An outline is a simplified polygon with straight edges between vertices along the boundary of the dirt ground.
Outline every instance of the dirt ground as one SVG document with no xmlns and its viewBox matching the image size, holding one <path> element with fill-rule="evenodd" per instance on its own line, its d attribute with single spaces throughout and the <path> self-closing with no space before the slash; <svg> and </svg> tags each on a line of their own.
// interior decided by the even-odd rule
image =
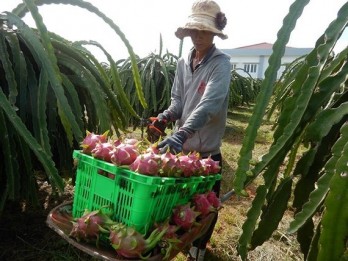
<svg viewBox="0 0 348 261">
<path fill-rule="evenodd" d="M 41 207 L 39 208 L 25 205 L 19 206 L 15 204 L 8 203 L 5 208 L 0 220 L 0 259 L 5 261 L 9 260 L 13 261 L 18 260 L 36 260 L 40 261 L 49 260 L 90 260 L 90 257 L 78 250 L 72 247 L 55 232 L 46 225 L 46 220 L 50 210 L 61 203 L 72 200 L 73 187 L 68 185 L 63 195 L 59 198 L 52 196 L 52 189 L 45 181 L 39 181 L 40 192 L 39 196 Z"/>
<path fill-rule="evenodd" d="M 45 181 L 39 181 L 41 208 L 35 208 L 24 205 L 20 206 L 12 204 L 7 204 L 0 221 L 0 260 L 7 261 L 27 261 L 31 260 L 40 261 L 79 261 L 99 260 L 83 252 L 71 245 L 50 228 L 47 225 L 46 220 L 49 213 L 55 206 L 73 200 L 73 185 L 67 185 L 64 194 L 58 198 L 53 196 L 51 188 Z M 223 209 L 214 233 L 213 237 L 218 237 L 219 241 L 213 243 L 208 246 L 207 258 L 211 261 L 222 260 L 230 260 L 231 256 L 233 261 L 239 260 L 236 254 L 235 246 L 240 230 L 238 226 L 243 217 L 243 211 L 247 209 L 252 199 L 239 199 L 233 196 Z M 292 249 L 298 252 L 297 247 L 292 247 L 287 240 L 272 240 L 272 241 L 250 255 L 250 260 L 278 260 L 300 260 L 297 253 L 291 253 Z M 219 257 L 220 253 L 224 248 L 230 252 L 228 259 Z M 227 235 L 225 229 L 233 225 L 232 231 L 235 231 L 236 235 Z M 181 261 L 186 260 L 185 256 L 180 253 L 175 259 L 175 261 Z M 234 216 L 237 218 L 234 221 L 228 220 Z M 252 196 L 255 192 L 254 189 L 250 193 Z M 227 215 L 222 213 L 226 211 Z"/>
<path fill-rule="evenodd" d="M 92 260 L 100 260 L 87 254 L 71 245 L 48 226 L 46 221 L 50 211 L 55 207 L 63 203 L 73 201 L 73 196 L 74 188 L 71 184 L 66 186 L 64 194 L 58 197 L 53 197 L 51 187 L 46 181 L 37 181 L 40 188 L 40 193 L 39 193 L 41 208 L 34 207 L 22 204 L 21 206 L 13 204 L 7 204 L 0 221 L 0 235 L 1 239 L 0 244 L 0 261 L 25 261 L 34 260 L 42 261 L 55 260 L 59 261 L 66 260 L 79 260 L 83 261 Z"/>
</svg>

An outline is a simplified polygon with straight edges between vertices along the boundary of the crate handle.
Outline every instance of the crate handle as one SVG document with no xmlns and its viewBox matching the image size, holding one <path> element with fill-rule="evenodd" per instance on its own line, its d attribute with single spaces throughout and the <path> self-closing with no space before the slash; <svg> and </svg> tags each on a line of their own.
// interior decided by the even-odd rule
<svg viewBox="0 0 348 261">
<path fill-rule="evenodd" d="M 116 179 L 115 178 L 115 174 L 112 173 L 104 170 L 102 169 L 98 169 L 97 174 L 101 176 L 103 176 L 112 180 Z"/>
</svg>

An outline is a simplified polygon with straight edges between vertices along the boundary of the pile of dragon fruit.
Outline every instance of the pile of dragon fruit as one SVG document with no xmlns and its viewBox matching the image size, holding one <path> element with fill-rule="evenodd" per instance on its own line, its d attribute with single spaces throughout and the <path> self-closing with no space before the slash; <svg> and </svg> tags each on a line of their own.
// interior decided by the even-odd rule
<svg viewBox="0 0 348 261">
<path fill-rule="evenodd" d="M 172 177 L 185 177 L 210 175 L 219 173 L 220 169 L 219 162 L 214 160 L 210 157 L 206 158 L 202 158 L 199 153 L 193 152 L 187 154 L 181 153 L 173 155 L 169 150 L 165 154 L 160 154 L 155 144 L 152 144 L 146 141 L 133 138 L 126 138 L 122 139 L 118 138 L 114 139 L 108 136 L 108 132 L 101 134 L 96 134 L 88 131 L 84 139 L 81 143 L 82 152 L 92 156 L 97 159 L 103 160 L 114 164 L 117 166 L 129 168 L 131 170 L 138 173 L 151 176 Z"/>
<path fill-rule="evenodd" d="M 143 235 L 135 230 L 134 228 L 112 220 L 109 215 L 104 214 L 102 209 L 89 212 L 87 210 L 82 217 L 74 219 L 72 229 L 69 236 L 75 238 L 78 242 L 82 241 L 96 244 L 98 248 L 101 247 L 100 241 L 103 237 L 103 244 L 112 249 L 120 256 L 127 259 L 139 258 L 144 259 L 148 258 L 156 253 L 160 253 L 164 256 L 162 260 L 168 260 L 172 249 L 176 247 L 176 244 L 180 242 L 180 236 L 191 231 L 191 229 L 198 225 L 200 220 L 212 212 L 217 212 L 221 207 L 221 203 L 215 193 L 211 191 L 201 194 L 196 194 L 191 201 L 184 205 L 179 205 L 174 208 L 170 217 L 162 223 L 156 223 L 153 228 L 147 235 Z"/>
</svg>

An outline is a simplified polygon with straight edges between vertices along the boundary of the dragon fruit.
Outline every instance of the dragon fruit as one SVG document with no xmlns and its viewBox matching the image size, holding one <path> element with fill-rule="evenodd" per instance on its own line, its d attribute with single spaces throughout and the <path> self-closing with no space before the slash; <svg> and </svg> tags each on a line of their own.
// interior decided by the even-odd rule
<svg viewBox="0 0 348 261">
<path fill-rule="evenodd" d="M 166 153 L 162 154 L 161 155 L 161 166 L 159 172 L 161 176 L 178 177 L 180 177 L 181 173 L 179 162 L 179 160 L 177 156 L 173 154 L 168 150 Z"/>
<path fill-rule="evenodd" d="M 194 211 L 193 207 L 190 206 L 190 202 L 184 205 L 180 205 L 174 208 L 173 211 L 172 219 L 174 223 L 175 224 L 179 226 L 184 230 L 188 230 L 196 223 L 196 219 L 200 213 L 195 211 Z"/>
<path fill-rule="evenodd" d="M 125 138 L 123 141 L 124 144 L 135 145 L 140 142 L 136 139 L 134 138 Z"/>
<path fill-rule="evenodd" d="M 219 161 L 214 161 L 210 156 L 207 158 L 201 159 L 200 161 L 204 170 L 203 173 L 206 175 L 211 174 L 215 174 L 219 173 L 219 172 L 221 168 L 219 164 Z"/>
<path fill-rule="evenodd" d="M 111 142 L 105 142 L 103 143 L 98 143 L 92 151 L 92 156 L 98 159 L 103 160 L 109 162 L 111 162 L 111 156 L 110 152 L 112 152 L 115 147 Z"/>
<path fill-rule="evenodd" d="M 73 225 L 72 229 L 69 235 L 74 238 L 78 241 L 95 242 L 98 244 L 100 233 L 108 233 L 111 226 L 116 224 L 109 216 L 105 214 L 99 209 L 91 212 L 87 211 L 79 218 L 72 221 Z"/>
<path fill-rule="evenodd" d="M 121 139 L 114 139 L 111 141 L 114 146 L 116 147 L 124 143 L 122 141 Z"/>
<path fill-rule="evenodd" d="M 195 171 L 193 161 L 188 155 L 180 155 L 179 157 L 178 155 L 180 169 L 184 177 L 189 177 L 193 176 L 193 175 Z"/>
<path fill-rule="evenodd" d="M 163 237 L 165 239 L 177 239 L 178 235 L 176 234 L 179 229 L 179 226 L 175 225 L 167 224 L 169 225 L 165 225 L 159 228 L 160 232 L 161 231 L 164 229 L 166 229 L 166 232 Z"/>
<path fill-rule="evenodd" d="M 193 168 L 193 175 L 201 175 L 204 169 L 200 160 L 201 160 L 201 157 L 199 153 L 191 153 L 187 156 L 192 160 Z"/>
<path fill-rule="evenodd" d="M 138 155 L 134 162 L 129 166 L 130 170 L 146 175 L 154 176 L 158 175 L 160 167 L 160 156 L 157 154 L 150 152 L 148 153 Z"/>
<path fill-rule="evenodd" d="M 193 197 L 193 204 L 195 208 L 196 211 L 200 212 L 202 216 L 206 216 L 207 215 L 211 212 L 215 211 L 215 209 L 212 205 L 208 200 L 206 194 L 198 194 Z"/>
<path fill-rule="evenodd" d="M 178 234 L 177 234 L 180 227 L 176 225 L 170 224 L 169 219 L 159 224 L 155 224 L 155 228 L 160 230 L 158 231 L 166 230 L 166 232 L 163 236 L 163 237 L 158 244 L 161 249 L 161 253 L 163 254 L 163 259 L 161 260 L 169 260 L 170 255 L 173 249 L 178 249 L 178 244 L 182 243 L 182 241 L 178 238 Z"/>
<path fill-rule="evenodd" d="M 92 132 L 86 131 L 86 135 L 82 142 L 81 141 L 80 145 L 82 148 L 83 153 L 88 154 L 90 155 L 92 151 L 98 143 L 102 143 L 107 141 L 107 138 L 109 131 L 107 131 L 102 134 L 96 134 Z"/>
<path fill-rule="evenodd" d="M 211 204 L 214 208 L 219 209 L 221 207 L 221 203 L 220 199 L 219 199 L 214 191 L 209 191 L 211 192 L 206 193 L 206 197 L 207 199 Z"/>
<path fill-rule="evenodd" d="M 145 255 L 155 247 L 162 238 L 166 231 L 164 228 L 161 232 L 159 229 L 154 229 L 146 240 L 143 235 L 138 232 L 132 227 L 127 226 L 123 224 L 118 224 L 111 227 L 109 239 L 110 239 L 111 245 L 116 251 L 120 255 L 126 258 L 138 258 L 147 259 L 142 255 Z M 147 255 L 150 256 L 150 254 Z"/>
<path fill-rule="evenodd" d="M 133 163 L 137 157 L 138 155 L 138 151 L 136 150 L 136 146 L 132 144 L 127 144 L 123 143 L 115 147 L 110 153 L 111 157 L 110 155 L 111 162 L 118 166 L 125 165 L 129 165 Z"/>
<path fill-rule="evenodd" d="M 156 144 L 157 144 L 156 142 L 155 144 L 151 144 L 145 148 L 147 149 L 143 150 L 146 152 L 144 153 L 152 153 L 159 154 L 160 150 L 158 149 Z"/>
<path fill-rule="evenodd" d="M 167 232 L 163 235 L 163 239 L 176 239 L 178 238 L 177 231 L 178 231 L 180 227 L 176 225 L 170 223 L 170 218 L 169 218 L 163 222 L 154 224 L 154 228 L 159 230 L 160 231 L 166 230 L 165 231 Z"/>
<path fill-rule="evenodd" d="M 203 166 L 201 161 L 201 157 L 199 153 L 197 153 L 193 152 L 186 155 L 181 153 L 178 157 L 180 163 L 179 165 L 184 177 L 198 176 L 204 174 L 205 167 Z"/>
</svg>

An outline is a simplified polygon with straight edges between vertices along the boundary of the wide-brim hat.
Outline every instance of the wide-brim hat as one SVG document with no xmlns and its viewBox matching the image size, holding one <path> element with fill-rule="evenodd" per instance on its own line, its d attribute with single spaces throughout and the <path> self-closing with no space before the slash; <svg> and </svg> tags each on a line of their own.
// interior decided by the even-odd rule
<svg viewBox="0 0 348 261">
<path fill-rule="evenodd" d="M 180 40 L 187 36 L 190 36 L 190 30 L 203 30 L 212 32 L 216 35 L 222 39 L 226 39 L 229 37 L 221 31 L 226 27 L 227 20 L 225 14 L 221 12 L 219 5 L 215 1 L 207 0 L 198 0 L 193 3 L 191 15 L 190 14 L 186 23 L 184 27 L 179 27 L 175 33 L 175 34 Z"/>
</svg>

